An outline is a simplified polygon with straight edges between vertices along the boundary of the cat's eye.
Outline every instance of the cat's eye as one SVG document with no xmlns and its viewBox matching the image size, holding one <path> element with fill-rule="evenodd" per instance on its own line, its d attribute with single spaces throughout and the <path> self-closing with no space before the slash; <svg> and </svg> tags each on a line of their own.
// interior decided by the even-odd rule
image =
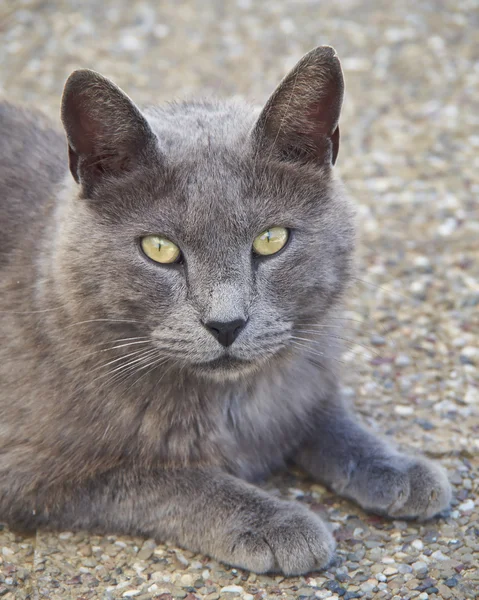
<svg viewBox="0 0 479 600">
<path fill-rule="evenodd" d="M 253 249 L 255 253 L 262 256 L 273 255 L 280 251 L 285 245 L 288 240 L 289 234 L 288 228 L 280 227 L 273 227 L 264 231 L 256 237 L 253 243 Z"/>
<path fill-rule="evenodd" d="M 157 263 L 166 264 L 178 263 L 181 257 L 181 252 L 177 245 L 166 238 L 155 235 L 150 235 L 142 238 L 141 241 L 141 247 L 146 256 Z"/>
</svg>

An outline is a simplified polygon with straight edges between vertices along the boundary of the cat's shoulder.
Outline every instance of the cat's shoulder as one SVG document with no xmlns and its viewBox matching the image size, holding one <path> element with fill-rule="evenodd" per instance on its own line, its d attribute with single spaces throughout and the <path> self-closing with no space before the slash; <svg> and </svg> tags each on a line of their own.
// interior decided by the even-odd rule
<svg viewBox="0 0 479 600">
<path fill-rule="evenodd" d="M 20 152 L 31 152 L 35 150 L 46 151 L 47 155 L 51 155 L 54 150 L 65 150 L 64 136 L 61 132 L 60 127 L 55 125 L 43 112 L 35 108 L 10 102 L 4 99 L 0 99 L 0 144 L 2 149 L 9 150 L 16 155 Z M 2 152 L 2 158 L 7 158 Z"/>
<path fill-rule="evenodd" d="M 6 236 L 8 243 L 2 243 L 3 248 L 14 243 L 16 233 L 20 228 L 26 230 L 38 222 L 44 212 L 43 208 L 51 197 L 55 185 L 63 178 L 68 168 L 67 147 L 65 137 L 46 115 L 38 110 L 0 100 L 0 222 L 4 241 Z"/>
</svg>

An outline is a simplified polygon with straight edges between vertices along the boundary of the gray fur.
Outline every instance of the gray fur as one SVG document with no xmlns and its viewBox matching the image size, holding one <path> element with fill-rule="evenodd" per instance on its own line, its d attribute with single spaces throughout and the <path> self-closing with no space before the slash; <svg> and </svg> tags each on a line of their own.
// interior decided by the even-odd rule
<svg viewBox="0 0 479 600">
<path fill-rule="evenodd" d="M 282 83 L 261 113 L 243 102 L 192 103 L 140 110 L 115 86 L 91 70 L 75 72 L 66 84 L 62 112 L 68 143 L 41 115 L 0 103 L 0 217 L 2 226 L 0 320 L 0 518 L 14 525 L 140 534 L 168 540 L 234 565 L 260 572 L 303 573 L 328 564 L 335 544 L 324 522 L 300 505 L 278 500 L 251 483 L 294 460 L 318 479 L 369 510 L 395 516 L 429 518 L 449 505 L 450 489 L 443 469 L 424 459 L 405 456 L 363 428 L 338 392 L 336 329 L 342 296 L 349 280 L 354 242 L 353 210 L 332 168 L 339 144 L 338 122 L 343 86 L 339 62 L 333 50 L 325 47 L 311 51 Z M 155 265 L 139 251 L 138 237 L 159 232 L 180 245 L 186 263 L 172 266 Z M 292 228 L 291 240 L 280 254 L 260 260 L 251 256 L 253 238 L 270 225 Z M 249 320 L 234 344 L 225 350 L 201 323 L 210 320 L 226 321 L 241 318 Z M 72 176 L 67 172 L 68 153 Z"/>
</svg>

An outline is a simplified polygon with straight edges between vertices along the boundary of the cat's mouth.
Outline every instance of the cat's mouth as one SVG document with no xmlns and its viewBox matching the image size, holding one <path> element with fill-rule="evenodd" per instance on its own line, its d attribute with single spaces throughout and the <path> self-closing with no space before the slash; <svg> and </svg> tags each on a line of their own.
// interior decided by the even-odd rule
<svg viewBox="0 0 479 600">
<path fill-rule="evenodd" d="M 237 358 L 228 354 L 222 356 L 206 362 L 201 363 L 200 366 L 208 370 L 229 369 L 235 369 L 248 366 L 252 364 L 252 361 L 243 359 Z"/>
<path fill-rule="evenodd" d="M 219 380 L 228 379 L 240 377 L 257 369 L 257 361 L 243 359 L 227 354 L 220 357 L 194 365 L 194 371 L 195 371 L 202 376 Z"/>
</svg>

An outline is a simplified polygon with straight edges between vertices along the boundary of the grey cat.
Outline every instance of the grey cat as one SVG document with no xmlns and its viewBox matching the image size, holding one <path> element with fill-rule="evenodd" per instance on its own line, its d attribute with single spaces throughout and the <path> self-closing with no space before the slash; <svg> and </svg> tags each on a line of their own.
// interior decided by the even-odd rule
<svg viewBox="0 0 479 600">
<path fill-rule="evenodd" d="M 338 493 L 352 499 L 366 510 L 396 517 L 429 518 L 447 507 L 452 493 L 444 470 L 426 459 L 403 454 L 364 428 L 339 393 L 337 337 L 341 299 L 351 274 L 354 239 L 353 211 L 333 168 L 338 152 L 343 83 L 340 63 L 332 47 L 320 47 L 308 53 L 284 79 L 261 112 L 240 101 L 180 103 L 141 111 L 118 87 L 92 70 L 75 71 L 66 82 L 61 109 L 68 144 L 42 115 L 3 103 L 0 107 L 1 286 L 0 409 L 0 519 L 23 528 L 50 527 L 153 536 L 252 571 L 300 574 L 328 565 L 336 545 L 326 524 L 304 506 L 273 497 L 252 483 L 293 462 Z"/>
</svg>

